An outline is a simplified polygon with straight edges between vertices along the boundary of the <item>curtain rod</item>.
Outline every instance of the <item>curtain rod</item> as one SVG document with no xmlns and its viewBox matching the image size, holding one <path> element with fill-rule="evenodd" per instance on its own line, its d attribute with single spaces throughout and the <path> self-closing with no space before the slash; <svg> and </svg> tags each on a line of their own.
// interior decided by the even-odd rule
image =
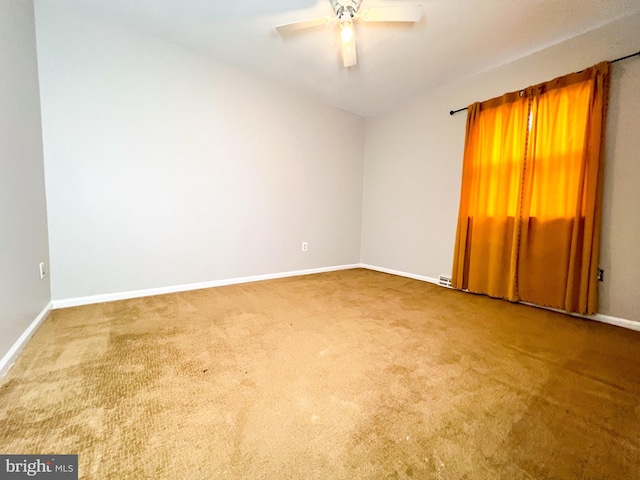
<svg viewBox="0 0 640 480">
<path fill-rule="evenodd" d="M 611 61 L 610 63 L 614 63 L 631 58 L 636 56 L 640 56 L 640 51 L 637 52 L 623 57 L 621 57 Z M 456 110 L 453 110 L 449 112 L 451 116 L 457 113 L 468 109 L 468 107 L 464 107 Z"/>
</svg>

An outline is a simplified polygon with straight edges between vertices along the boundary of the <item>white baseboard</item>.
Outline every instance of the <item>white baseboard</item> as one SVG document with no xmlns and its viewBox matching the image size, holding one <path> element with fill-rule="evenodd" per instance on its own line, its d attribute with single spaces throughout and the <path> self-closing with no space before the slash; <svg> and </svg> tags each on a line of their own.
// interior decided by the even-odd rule
<svg viewBox="0 0 640 480">
<path fill-rule="evenodd" d="M 23 337 L 28 337 L 41 321 L 51 308 L 56 309 L 143 297 L 223 286 L 304 275 L 358 268 L 362 268 L 413 279 L 438 285 L 440 280 L 430 277 L 361 263 L 295 271 L 282 272 L 278 273 L 228 279 L 174 286 L 98 295 L 59 300 L 54 300 L 39 316 L 16 344 L 24 342 Z M 633 330 L 640 331 L 640 322 L 601 314 L 590 315 L 570 314 L 574 316 L 609 324 Z M 8 358 L 15 355 L 13 349 L 0 361 L 0 373 L 2 373 Z M 550 308 L 533 305 L 539 308 Z M 555 310 L 561 313 L 567 313 L 560 310 Z"/>
<path fill-rule="evenodd" d="M 53 309 L 57 309 L 115 301 L 194 290 L 267 280 L 335 271 L 359 268 L 361 264 L 353 264 L 349 265 L 344 265 L 278 273 L 235 278 L 180 285 L 122 292 L 110 294 L 104 294 L 60 300 L 53 300 Z"/>
<path fill-rule="evenodd" d="M 360 267 L 363 268 L 380 272 L 409 278 L 436 284 L 439 284 L 439 280 L 434 278 L 405 272 L 375 266 L 367 264 L 360 264 Z"/>
<path fill-rule="evenodd" d="M 617 317 L 610 316 L 602 314 L 596 314 L 591 316 L 585 315 L 576 315 L 583 318 L 617 326 L 637 331 L 640 331 L 640 322 Z"/>
<path fill-rule="evenodd" d="M 0 361 L 0 378 L 4 377 L 15 362 L 20 352 L 26 344 L 27 340 L 33 335 L 38 327 L 47 316 L 52 309 L 52 303 L 50 302 L 38 315 L 27 328 L 5 355 L 4 355 Z"/>
<path fill-rule="evenodd" d="M 572 313 L 568 313 L 562 310 L 536 305 L 525 302 L 518 302 L 526 305 L 558 312 L 585 319 L 596 321 L 613 325 L 637 331 L 640 331 L 640 322 L 627 319 L 600 314 L 590 315 L 585 315 Z M 438 280 L 433 278 L 409 273 L 380 267 L 364 264 L 360 264 L 361 268 L 382 272 L 418 280 L 425 281 L 430 283 L 439 284 Z"/>
</svg>

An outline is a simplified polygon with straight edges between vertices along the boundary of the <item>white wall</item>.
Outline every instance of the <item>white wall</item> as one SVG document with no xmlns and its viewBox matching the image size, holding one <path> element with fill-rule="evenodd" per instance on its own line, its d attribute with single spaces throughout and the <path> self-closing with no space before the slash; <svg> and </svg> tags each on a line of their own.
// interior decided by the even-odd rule
<svg viewBox="0 0 640 480">
<path fill-rule="evenodd" d="M 53 300 L 63 299 L 298 270 L 358 263 L 360 254 L 364 120 L 352 114 L 295 95 L 206 58 L 133 31 L 68 11 L 58 2 L 41 2 L 35 7 L 41 85 Z M 301 241 L 309 242 L 309 252 L 301 253 Z"/>
<path fill-rule="evenodd" d="M 451 274 L 459 199 L 466 111 L 450 117 L 448 111 L 481 101 L 587 67 L 601 61 L 637 52 L 640 45 L 640 14 L 621 20 L 518 61 L 470 78 L 459 80 L 392 112 L 368 119 L 366 126 L 362 259 L 363 263 L 431 278 Z M 614 64 L 607 138 L 603 235 L 601 265 L 605 270 L 605 282 L 601 284 L 601 313 L 640 322 L 640 248 L 640 163 L 638 159 L 638 134 L 640 127 L 640 57 Z"/>
<path fill-rule="evenodd" d="M 33 4 L 28 1 L 2 1 L 0 7 L 0 358 L 4 355 L 50 301 L 49 278 L 40 279 L 38 266 L 40 262 L 48 263 L 47 220 L 46 214 L 40 109 L 35 33 L 33 15 Z"/>
</svg>

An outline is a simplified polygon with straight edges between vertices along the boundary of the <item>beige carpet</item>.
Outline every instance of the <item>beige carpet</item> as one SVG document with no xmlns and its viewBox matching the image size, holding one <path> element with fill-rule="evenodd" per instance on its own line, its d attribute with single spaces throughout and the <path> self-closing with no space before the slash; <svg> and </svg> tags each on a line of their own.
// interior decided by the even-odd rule
<svg viewBox="0 0 640 480">
<path fill-rule="evenodd" d="M 467 294 L 408 279 L 359 269 L 124 301 L 54 311 L 34 336 L 0 386 L 0 453 L 78 453 L 81 479 L 367 479 L 400 478 L 433 479 L 640 479 L 640 333 L 498 300 Z"/>
</svg>

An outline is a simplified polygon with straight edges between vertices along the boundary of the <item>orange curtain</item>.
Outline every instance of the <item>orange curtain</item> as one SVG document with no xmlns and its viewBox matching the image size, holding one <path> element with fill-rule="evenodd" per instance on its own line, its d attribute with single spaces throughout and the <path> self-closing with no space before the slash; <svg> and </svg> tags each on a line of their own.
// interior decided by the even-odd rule
<svg viewBox="0 0 640 480">
<path fill-rule="evenodd" d="M 452 281 L 454 287 L 515 301 L 524 301 L 580 313 L 595 313 L 597 309 L 597 275 L 600 234 L 603 136 L 609 85 L 609 63 L 602 63 L 592 68 L 469 107 L 460 205 Z"/>
</svg>

